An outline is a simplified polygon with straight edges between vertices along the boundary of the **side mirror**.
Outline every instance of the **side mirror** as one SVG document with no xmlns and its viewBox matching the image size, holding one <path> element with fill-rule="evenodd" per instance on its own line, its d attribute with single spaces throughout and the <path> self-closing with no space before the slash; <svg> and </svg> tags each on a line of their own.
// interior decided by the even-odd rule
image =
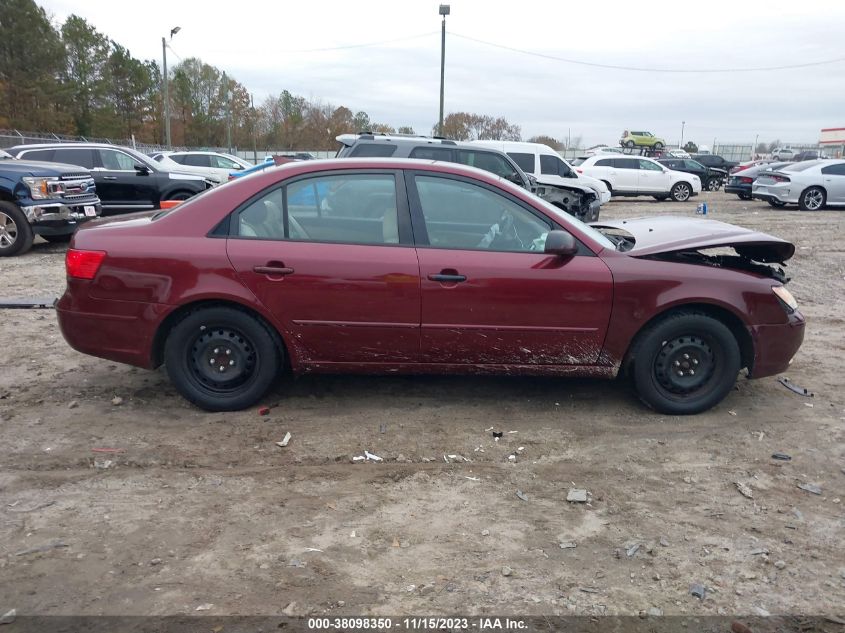
<svg viewBox="0 0 845 633">
<path fill-rule="evenodd" d="M 140 175 L 149 175 L 151 171 L 147 166 L 140 164 L 135 164 L 134 167 L 135 171 Z"/>
<path fill-rule="evenodd" d="M 574 256 L 578 252 L 578 247 L 574 238 L 570 233 L 560 230 L 554 230 L 547 233 L 544 249 L 544 254 L 566 257 Z"/>
</svg>

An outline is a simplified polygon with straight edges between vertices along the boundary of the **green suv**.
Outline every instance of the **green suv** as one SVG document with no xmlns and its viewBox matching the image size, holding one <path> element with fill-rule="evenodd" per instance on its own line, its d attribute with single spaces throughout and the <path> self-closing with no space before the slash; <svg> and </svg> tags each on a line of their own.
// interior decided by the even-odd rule
<svg viewBox="0 0 845 633">
<path fill-rule="evenodd" d="M 661 138 L 655 137 L 652 133 L 645 131 L 629 131 L 625 130 L 620 141 L 620 145 L 627 148 L 640 147 L 650 147 L 657 150 L 661 149 L 665 147 L 665 141 Z"/>
</svg>

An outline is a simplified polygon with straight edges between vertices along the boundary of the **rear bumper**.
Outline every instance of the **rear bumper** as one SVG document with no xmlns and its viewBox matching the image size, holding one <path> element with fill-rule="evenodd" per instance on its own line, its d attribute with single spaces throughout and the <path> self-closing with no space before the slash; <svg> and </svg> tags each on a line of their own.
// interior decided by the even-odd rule
<svg viewBox="0 0 845 633">
<path fill-rule="evenodd" d="M 153 369 L 152 348 L 158 326 L 172 307 L 161 304 L 96 299 L 87 296 L 87 288 L 75 288 L 73 292 L 66 291 L 56 305 L 57 318 L 62 335 L 71 347 L 83 353 L 148 369 Z M 69 284 L 82 286 L 88 282 L 69 279 Z"/>
<path fill-rule="evenodd" d="M 784 324 L 752 326 L 748 328 L 751 335 L 754 347 L 754 356 L 753 365 L 750 369 L 749 376 L 755 378 L 770 376 L 785 371 L 803 342 L 805 327 L 805 320 L 802 314 L 797 310 L 788 317 L 788 322 Z"/>
<path fill-rule="evenodd" d="M 752 192 L 752 188 L 751 185 L 735 185 L 727 184 L 724 188 L 724 192 L 739 195 L 751 196 Z"/>
<path fill-rule="evenodd" d="M 796 186 L 792 186 L 792 183 L 787 183 L 782 186 L 754 186 L 752 190 L 752 198 L 767 201 L 797 204 L 800 192 L 800 188 Z"/>
</svg>

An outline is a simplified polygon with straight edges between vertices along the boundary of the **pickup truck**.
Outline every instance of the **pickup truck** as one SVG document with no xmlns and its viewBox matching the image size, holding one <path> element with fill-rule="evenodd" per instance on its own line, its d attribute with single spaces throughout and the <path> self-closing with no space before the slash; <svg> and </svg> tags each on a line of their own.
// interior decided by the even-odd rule
<svg viewBox="0 0 845 633">
<path fill-rule="evenodd" d="M 74 165 L 18 160 L 0 149 L 0 257 L 24 254 L 32 245 L 36 234 L 51 242 L 68 242 L 79 224 L 101 215 L 101 203 L 96 193 L 94 180 L 88 171 Z"/>
</svg>

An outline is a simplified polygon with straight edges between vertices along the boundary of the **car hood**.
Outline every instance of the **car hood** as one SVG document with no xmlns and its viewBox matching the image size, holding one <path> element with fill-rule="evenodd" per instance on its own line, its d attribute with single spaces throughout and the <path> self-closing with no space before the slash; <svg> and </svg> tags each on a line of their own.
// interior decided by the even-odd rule
<svg viewBox="0 0 845 633">
<path fill-rule="evenodd" d="M 29 176 L 60 176 L 66 174 L 77 174 L 84 173 L 89 176 L 91 171 L 83 167 L 69 164 L 48 162 L 21 160 L 13 159 L 0 161 L 0 169 L 5 172 L 10 173 L 18 173 Z"/>
<path fill-rule="evenodd" d="M 590 224 L 594 229 L 609 229 L 626 232 L 634 238 L 635 242 L 633 246 L 627 253 L 633 256 L 646 256 L 721 247 L 732 247 L 742 256 L 755 261 L 767 263 L 781 263 L 791 258 L 796 247 L 791 243 L 764 233 L 710 219 L 689 218 L 678 216 L 660 216 L 662 217 L 640 218 Z"/>
<path fill-rule="evenodd" d="M 553 180 L 550 178 L 542 177 L 537 179 L 537 184 L 545 186 L 580 191 L 584 193 L 595 193 L 595 189 L 585 184 L 581 184 L 575 180 L 559 178 Z"/>
</svg>

